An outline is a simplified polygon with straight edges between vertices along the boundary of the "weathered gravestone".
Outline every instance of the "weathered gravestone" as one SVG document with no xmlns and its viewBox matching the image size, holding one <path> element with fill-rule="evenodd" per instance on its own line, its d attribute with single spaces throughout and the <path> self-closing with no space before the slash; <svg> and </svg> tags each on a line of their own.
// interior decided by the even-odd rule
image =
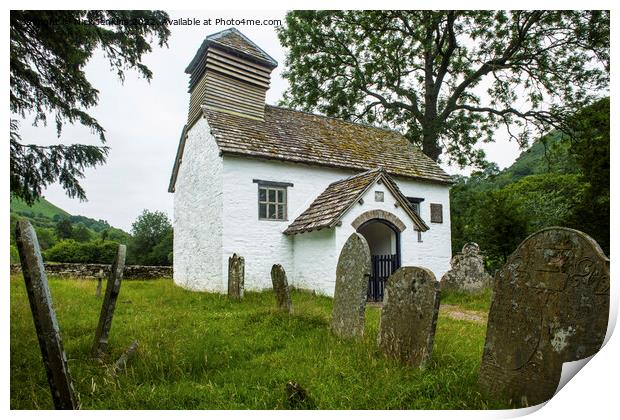
<svg viewBox="0 0 620 420">
<path fill-rule="evenodd" d="M 480 247 L 475 243 L 471 242 L 464 245 L 462 251 L 454 256 L 451 261 L 451 269 L 443 275 L 440 283 L 442 291 L 456 291 L 470 293 L 477 293 L 492 285 L 492 278 L 486 271 L 484 267 L 484 259 L 480 252 Z"/>
<path fill-rule="evenodd" d="M 389 277 L 386 283 L 384 300 L 381 315 L 378 339 L 379 348 L 384 354 L 397 359 L 411 366 L 424 368 L 432 356 L 433 346 L 440 301 L 440 293 L 439 284 L 430 270 L 419 267 L 401 267 Z"/>
<path fill-rule="evenodd" d="M 118 249 L 109 274 L 98 325 L 96 330 L 94 343 L 91 351 L 92 357 L 99 357 L 104 354 L 107 348 L 109 331 L 111 327 L 116 303 L 120 290 L 124 270 L 126 254 L 126 245 L 119 245 Z"/>
<path fill-rule="evenodd" d="M 510 399 L 513 405 L 520 406 L 536 405 L 551 398 L 558 387 L 563 363 L 586 358 L 595 354 L 601 348 L 607 329 L 609 306 L 609 262 L 596 242 L 584 233 L 566 228 L 548 228 L 531 235 L 522 242 L 495 277 L 493 299 L 489 315 L 486 338 L 479 379 L 481 387 L 490 394 Z"/>
<path fill-rule="evenodd" d="M 245 267 L 244 258 L 235 253 L 229 258 L 228 271 L 228 296 L 234 299 L 242 299 L 244 294 L 244 281 Z"/>
<path fill-rule="evenodd" d="M 102 284 L 102 280 L 104 276 L 104 274 L 103 269 L 100 269 L 96 277 L 97 279 L 96 297 L 100 298 L 99 297 L 101 296 Z"/>
<path fill-rule="evenodd" d="M 357 233 L 353 233 L 344 244 L 337 263 L 332 319 L 332 329 L 335 334 L 342 337 L 363 337 L 365 320 L 365 307 L 367 298 L 368 280 L 371 270 L 371 263 L 370 250 L 367 242 L 363 236 Z"/>
<path fill-rule="evenodd" d="M 16 242 L 18 250 L 34 323 L 55 409 L 73 409 L 77 407 L 74 389 L 64 350 L 56 317 L 52 304 L 52 300 L 36 234 L 29 221 L 23 220 L 17 222 L 16 229 Z"/>
<path fill-rule="evenodd" d="M 274 264 L 272 267 L 271 274 L 272 283 L 278 309 L 291 313 L 292 313 L 292 305 L 289 288 L 285 271 L 282 266 L 278 264 Z"/>
</svg>

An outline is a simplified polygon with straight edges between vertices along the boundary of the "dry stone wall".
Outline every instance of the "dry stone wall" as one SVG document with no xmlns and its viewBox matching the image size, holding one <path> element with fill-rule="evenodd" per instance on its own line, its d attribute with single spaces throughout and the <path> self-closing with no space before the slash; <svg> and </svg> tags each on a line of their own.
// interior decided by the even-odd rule
<svg viewBox="0 0 620 420">
<path fill-rule="evenodd" d="M 103 264 L 62 263 L 45 263 L 45 272 L 50 276 L 77 278 L 82 278 L 87 279 L 100 277 L 100 270 L 103 270 L 103 276 L 108 277 L 111 265 Z M 123 277 L 125 279 L 145 279 L 172 278 L 172 266 L 147 266 L 133 265 L 131 266 L 125 266 Z M 16 264 L 11 264 L 11 274 L 17 274 L 21 272 L 21 266 Z"/>
</svg>

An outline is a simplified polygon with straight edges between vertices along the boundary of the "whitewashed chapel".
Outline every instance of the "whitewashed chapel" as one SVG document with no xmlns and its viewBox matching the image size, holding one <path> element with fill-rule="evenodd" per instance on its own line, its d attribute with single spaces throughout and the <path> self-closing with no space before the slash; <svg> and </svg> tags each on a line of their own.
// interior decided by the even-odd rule
<svg viewBox="0 0 620 420">
<path fill-rule="evenodd" d="M 207 37 L 188 67 L 190 100 L 188 120 L 182 132 L 169 187 L 174 196 L 174 282 L 190 289 L 226 292 L 228 259 L 234 252 L 245 257 L 245 289 L 261 289 L 271 287 L 270 271 L 273 264 L 280 263 L 285 268 L 291 285 L 333 296 L 337 259 L 346 239 L 356 230 L 367 239 L 372 253 L 373 270 L 369 284 L 369 299 L 381 299 L 383 280 L 401 264 L 430 268 L 438 279 L 448 270 L 451 256 L 449 195 L 450 177 L 433 161 L 397 132 L 264 104 L 270 81 L 270 72 L 278 65 L 271 57 L 233 27 Z"/>
</svg>

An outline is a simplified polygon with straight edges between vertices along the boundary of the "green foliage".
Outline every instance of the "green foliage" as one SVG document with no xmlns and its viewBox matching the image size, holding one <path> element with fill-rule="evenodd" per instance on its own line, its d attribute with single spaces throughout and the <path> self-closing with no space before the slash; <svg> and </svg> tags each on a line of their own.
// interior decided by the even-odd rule
<svg viewBox="0 0 620 420">
<path fill-rule="evenodd" d="M 510 254 L 527 235 L 527 218 L 517 199 L 508 195 L 503 190 L 490 192 L 480 203 L 478 224 L 475 231 L 477 235 L 475 240 L 488 255 L 487 266 L 491 272 L 505 262 Z"/>
<path fill-rule="evenodd" d="M 67 219 L 62 219 L 57 223 L 55 228 L 56 234 L 59 239 L 69 239 L 73 237 L 73 226 L 71 222 Z"/>
<path fill-rule="evenodd" d="M 152 212 L 145 209 L 132 225 L 132 239 L 129 245 L 128 258 L 133 264 L 152 265 L 170 265 L 169 255 L 172 250 L 172 227 L 167 215 L 163 212 L 157 211 Z"/>
<path fill-rule="evenodd" d="M 98 103 L 99 93 L 86 78 L 84 68 L 96 50 L 101 49 L 111 68 L 122 82 L 126 69 L 134 69 L 149 81 L 153 74 L 142 62 L 143 55 L 151 51 L 150 41 L 156 39 L 159 46 L 165 45 L 170 34 L 167 24 L 168 15 L 160 11 L 121 10 L 117 11 L 45 10 L 12 10 L 10 18 L 10 110 L 13 116 L 23 119 L 34 113 L 34 124 L 47 123 L 48 116 L 52 115 L 59 136 L 65 123 L 79 123 L 89 128 L 105 142 L 105 131 L 98 121 L 85 111 Z M 85 168 L 104 164 L 109 148 L 81 144 L 42 146 L 22 143 L 17 120 L 10 119 L 10 174 L 11 194 L 31 204 L 40 196 L 42 189 L 51 183 L 58 181 L 70 197 L 85 198 L 85 193 L 79 183 Z"/>
<path fill-rule="evenodd" d="M 544 137 L 523 153 L 512 166 L 498 173 L 493 171 L 473 173 L 471 177 L 459 177 L 451 190 L 452 253 L 457 253 L 466 242 L 476 241 L 488 255 L 487 266 L 491 270 L 498 267 L 526 236 L 548 226 L 567 226 L 583 231 L 594 238 L 601 246 L 605 253 L 609 254 L 609 166 L 609 98 L 599 101 L 571 117 L 572 132 L 570 136 L 554 133 Z M 517 223 L 512 228 L 508 223 Z"/>
<path fill-rule="evenodd" d="M 90 231 L 84 224 L 80 223 L 79 223 L 72 229 L 72 233 L 71 238 L 79 242 L 85 242 L 89 241 L 94 238 Z"/>
<path fill-rule="evenodd" d="M 572 214 L 566 222 L 569 226 L 586 232 L 596 240 L 608 256 L 610 251 L 610 110 L 610 98 L 605 98 L 578 113 L 570 122 L 574 133 L 570 150 L 575 156 L 586 185 L 582 200 L 577 203 Z"/>
<path fill-rule="evenodd" d="M 511 138 L 525 146 L 534 130 L 540 135 L 554 129 L 565 129 L 567 116 L 584 105 L 592 102 L 598 92 L 604 92 L 609 86 L 609 11 L 414 11 L 410 10 L 382 11 L 320 11 L 292 11 L 287 13 L 285 25 L 278 30 L 280 41 L 288 50 L 284 75 L 290 83 L 282 104 L 309 111 L 396 128 L 436 161 L 443 152 L 449 162 L 483 167 L 486 163 L 478 142 L 493 142 L 496 128 L 504 127 Z M 480 85 L 489 87 L 481 92 Z"/>
<path fill-rule="evenodd" d="M 20 262 L 19 253 L 16 246 L 14 245 L 10 245 L 10 264 L 19 264 Z"/>
<path fill-rule="evenodd" d="M 463 409 L 508 408 L 507 404 L 485 399 L 480 392 L 477 383 L 485 336 L 486 325 L 465 321 L 459 321 L 440 315 L 437 325 L 432 361 L 426 370 L 413 369 L 385 357 L 378 351 L 376 342 L 380 310 L 369 306 L 366 311 L 366 334 L 362 340 L 342 340 L 330 333 L 332 299 L 298 291 L 291 293 L 295 312 L 291 315 L 276 311 L 272 292 L 246 292 L 243 302 L 235 302 L 222 295 L 187 291 L 167 280 L 123 282 L 109 339 L 108 353 L 102 362 L 90 357 L 94 329 L 97 324 L 101 302 L 95 295 L 96 281 L 50 279 L 50 285 L 69 365 L 83 409 L 287 409 L 285 385 L 290 379 L 298 382 L 307 392 L 317 409 Z M 10 283 L 10 364 L 10 409 L 52 409 L 52 404 L 22 277 L 14 276 Z M 113 380 L 106 372 L 135 338 L 140 344 L 138 355 L 125 370 Z"/>
<path fill-rule="evenodd" d="M 45 261 L 50 262 L 83 263 L 92 263 L 111 264 L 116 254 L 119 243 L 112 241 L 102 241 L 78 242 L 73 239 L 66 239 L 57 243 L 43 253 Z"/>
</svg>

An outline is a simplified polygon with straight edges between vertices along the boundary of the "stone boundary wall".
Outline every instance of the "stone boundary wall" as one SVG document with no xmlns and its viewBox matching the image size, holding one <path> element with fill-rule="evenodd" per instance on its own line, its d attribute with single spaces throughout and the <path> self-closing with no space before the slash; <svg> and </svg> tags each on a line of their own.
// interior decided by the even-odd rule
<svg viewBox="0 0 620 420">
<path fill-rule="evenodd" d="M 106 278 L 112 265 L 106 264 L 65 263 L 45 263 L 45 269 L 48 276 L 53 276 L 88 279 L 97 278 L 100 270 L 102 269 Z M 132 265 L 125 266 L 123 279 L 151 279 L 162 278 L 171 279 L 173 272 L 172 266 L 151 266 Z M 11 274 L 16 274 L 21 273 L 21 264 L 11 264 L 10 269 Z"/>
</svg>

